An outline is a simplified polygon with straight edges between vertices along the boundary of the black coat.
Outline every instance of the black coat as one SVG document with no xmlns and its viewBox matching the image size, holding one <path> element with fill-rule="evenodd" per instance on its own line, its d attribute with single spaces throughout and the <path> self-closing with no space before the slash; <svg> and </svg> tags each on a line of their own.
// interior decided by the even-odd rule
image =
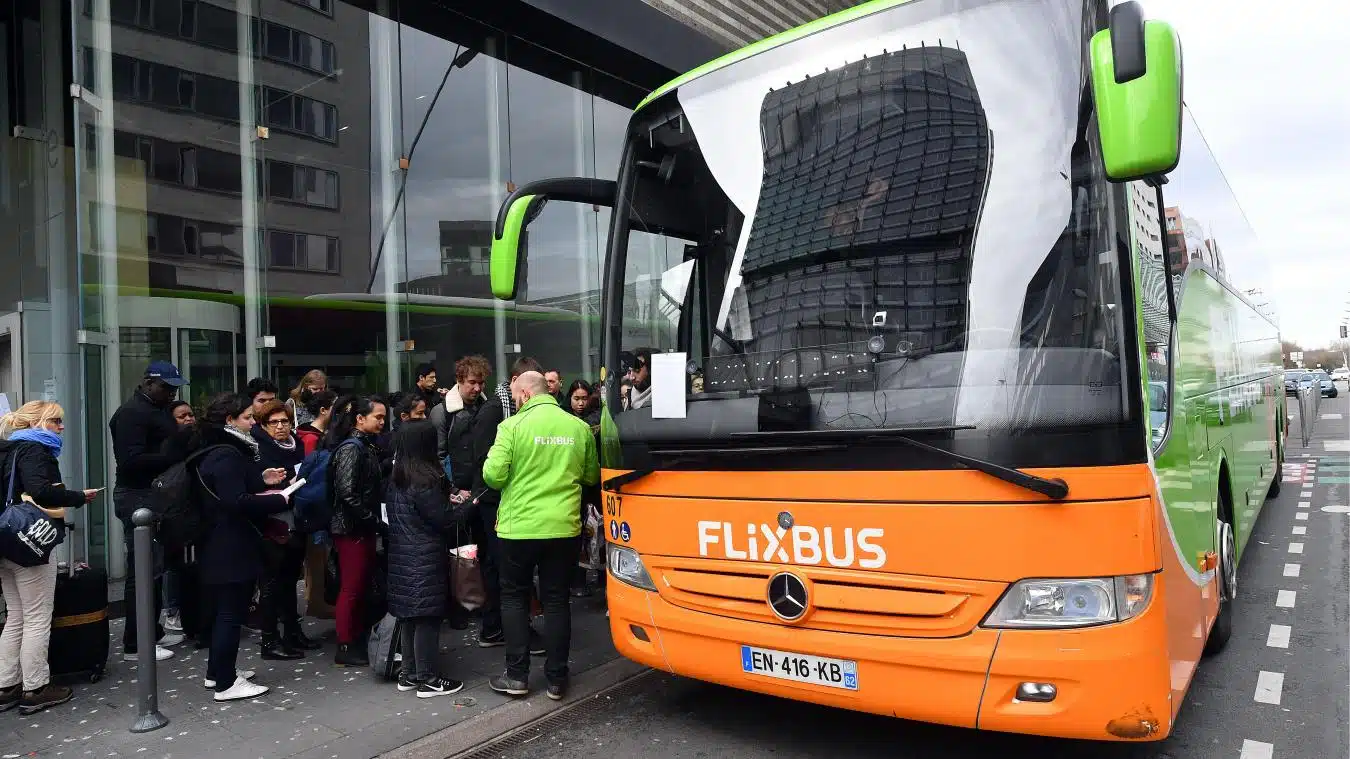
<svg viewBox="0 0 1350 759">
<path fill-rule="evenodd" d="M 330 490 L 334 503 L 334 513 L 330 525 L 331 535 L 375 535 L 378 529 L 380 505 L 384 490 L 384 473 L 379 452 L 373 437 L 355 432 L 352 437 L 360 441 L 360 445 L 342 444 L 334 451 L 330 464 L 332 483 Z"/>
<path fill-rule="evenodd" d="M 176 460 L 164 448 L 165 441 L 174 436 L 179 429 L 167 407 L 154 404 L 142 391 L 138 390 L 112 415 L 109 423 L 116 465 L 116 485 L 137 489 L 148 489 L 154 478 L 169 468 Z"/>
<path fill-rule="evenodd" d="M 275 468 L 285 469 L 290 477 L 294 477 L 296 473 L 296 467 L 304 461 L 304 447 L 293 433 L 291 437 L 295 447 L 289 449 L 283 448 L 265 431 L 261 425 L 255 425 L 252 431 L 252 435 L 259 444 L 259 456 L 260 470 Z"/>
<path fill-rule="evenodd" d="M 507 416 L 498 398 L 489 397 L 476 416 L 470 433 L 473 459 L 472 472 L 473 477 L 472 486 L 468 488 L 477 496 L 477 502 L 480 507 L 494 508 L 500 503 L 500 493 L 486 485 L 482 478 L 482 468 L 495 441 L 498 427 Z"/>
<path fill-rule="evenodd" d="M 282 495 L 257 495 L 268 488 L 262 480 L 262 470 L 252 448 L 219 425 L 202 424 L 198 443 L 203 446 L 222 444 L 226 446 L 207 453 L 196 465 L 201 478 L 203 507 L 210 519 L 210 527 L 205 537 L 198 544 L 198 559 L 202 582 L 213 585 L 254 581 L 263 574 L 263 538 L 259 526 L 268 515 L 284 511 L 290 506 Z"/>
<path fill-rule="evenodd" d="M 442 463 L 449 459 L 455 487 L 462 490 L 473 490 L 476 470 L 481 463 L 475 460 L 473 434 L 476 418 L 487 402 L 486 397 L 481 395 L 471 404 L 464 404 L 455 388 L 447 397 L 447 402 L 435 407 L 429 417 L 437 429 L 438 453 Z"/>
<path fill-rule="evenodd" d="M 448 549 L 452 547 L 449 538 L 454 524 L 445 486 L 412 490 L 391 486 L 387 489 L 388 531 L 388 611 L 397 618 L 420 617 L 440 617 L 446 614 L 450 598 Z"/>
<path fill-rule="evenodd" d="M 79 490 L 68 490 L 63 486 L 57 458 L 44 446 L 36 442 L 3 440 L 0 444 L 0 489 L 7 489 L 11 472 L 17 467 L 13 497 L 17 499 L 22 494 L 28 494 L 37 505 L 50 509 L 80 507 L 85 505 L 84 493 Z M 0 505 L 10 496 L 7 492 Z"/>
</svg>

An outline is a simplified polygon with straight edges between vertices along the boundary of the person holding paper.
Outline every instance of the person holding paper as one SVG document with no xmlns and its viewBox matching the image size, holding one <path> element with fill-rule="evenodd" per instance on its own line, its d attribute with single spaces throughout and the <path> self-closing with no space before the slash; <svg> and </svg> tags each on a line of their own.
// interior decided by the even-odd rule
<svg viewBox="0 0 1350 759">
<path fill-rule="evenodd" d="M 254 422 L 251 398 L 227 392 L 211 399 L 198 426 L 197 445 L 214 448 L 203 455 L 197 467 L 202 487 L 203 511 L 214 515 L 208 533 L 199 544 L 199 563 L 203 582 L 216 604 L 205 685 L 215 691 L 214 700 L 220 702 L 253 698 L 265 694 L 270 688 L 250 682 L 254 673 L 236 670 L 242 625 L 246 619 L 254 585 L 264 572 L 264 541 L 258 525 L 268 517 L 289 509 L 287 495 L 265 492 L 287 481 L 290 471 L 280 468 L 262 469 L 259 441 L 252 436 Z"/>
<path fill-rule="evenodd" d="M 295 532 L 294 512 L 290 509 L 267 517 L 263 522 L 263 546 L 264 572 L 259 584 L 259 606 L 261 617 L 261 658 L 265 660 L 292 660 L 304 658 L 304 651 L 317 650 L 321 645 L 303 634 L 297 609 L 296 589 L 303 567 L 306 549 L 305 536 Z M 251 434 L 258 444 L 261 469 L 284 469 L 289 477 L 294 475 L 304 458 L 303 446 L 292 431 L 292 422 L 289 410 L 281 401 L 275 399 L 263 405 Z M 278 623 L 284 628 L 284 635 L 278 636 Z"/>
</svg>

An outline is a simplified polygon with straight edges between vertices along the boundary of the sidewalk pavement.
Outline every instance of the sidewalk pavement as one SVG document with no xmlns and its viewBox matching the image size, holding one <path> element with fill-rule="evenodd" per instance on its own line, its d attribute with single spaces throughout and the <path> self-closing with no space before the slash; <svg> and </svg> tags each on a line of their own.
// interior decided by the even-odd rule
<svg viewBox="0 0 1350 759">
<path fill-rule="evenodd" d="M 171 720 L 166 728 L 140 735 L 128 732 L 136 714 L 136 663 L 121 661 L 122 620 L 114 620 L 109 673 L 99 684 L 74 683 L 75 697 L 70 703 L 24 718 L 15 710 L 0 715 L 0 759 L 25 759 L 29 757 L 238 757 L 242 759 L 344 759 L 378 756 L 474 718 L 482 740 L 512 728 L 534 715 L 536 700 L 545 702 L 542 657 L 532 661 L 531 684 L 536 689 L 525 708 L 488 689 L 487 678 L 503 672 L 504 648 L 478 649 L 475 624 L 464 631 L 442 628 L 442 673 L 466 681 L 464 690 L 454 695 L 421 700 L 377 678 L 370 668 L 349 669 L 332 666 L 335 643 L 333 622 L 308 620 L 305 632 L 324 641 L 324 649 L 295 662 L 261 661 L 257 635 L 247 634 L 241 646 L 239 669 L 257 671 L 255 682 L 273 687 L 269 693 L 256 700 L 217 704 L 203 685 L 207 653 L 188 642 L 175 648 L 175 657 L 158 665 L 160 711 Z M 571 667 L 573 679 L 619 658 L 612 645 L 602 596 L 572 600 L 573 624 Z"/>
</svg>

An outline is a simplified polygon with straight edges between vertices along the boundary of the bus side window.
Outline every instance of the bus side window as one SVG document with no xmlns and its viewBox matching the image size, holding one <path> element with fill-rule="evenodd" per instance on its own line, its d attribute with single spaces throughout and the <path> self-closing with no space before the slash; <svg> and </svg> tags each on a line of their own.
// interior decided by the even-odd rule
<svg viewBox="0 0 1350 759">
<path fill-rule="evenodd" d="M 1131 239 L 1139 262 L 1140 276 L 1139 285 L 1144 324 L 1145 362 L 1148 378 L 1146 389 L 1151 443 L 1156 449 L 1166 435 L 1171 407 L 1172 384 L 1171 357 L 1177 300 L 1169 265 L 1166 244 L 1167 237 L 1160 212 L 1162 205 L 1158 189 L 1141 180 L 1128 184 L 1128 196 Z"/>
</svg>

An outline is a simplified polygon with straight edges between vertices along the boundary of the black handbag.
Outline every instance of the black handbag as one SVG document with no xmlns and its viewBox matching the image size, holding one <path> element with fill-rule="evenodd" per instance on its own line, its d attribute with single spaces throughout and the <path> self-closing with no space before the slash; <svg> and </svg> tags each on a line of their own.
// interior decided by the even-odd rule
<svg viewBox="0 0 1350 759">
<path fill-rule="evenodd" d="M 11 456 L 11 469 L 5 503 L 0 515 L 0 558 L 7 559 L 22 567 L 35 567 L 47 563 L 53 551 L 63 540 L 63 524 L 59 524 L 34 504 L 24 500 L 16 492 L 15 485 L 17 470 L 17 459 Z"/>
</svg>

